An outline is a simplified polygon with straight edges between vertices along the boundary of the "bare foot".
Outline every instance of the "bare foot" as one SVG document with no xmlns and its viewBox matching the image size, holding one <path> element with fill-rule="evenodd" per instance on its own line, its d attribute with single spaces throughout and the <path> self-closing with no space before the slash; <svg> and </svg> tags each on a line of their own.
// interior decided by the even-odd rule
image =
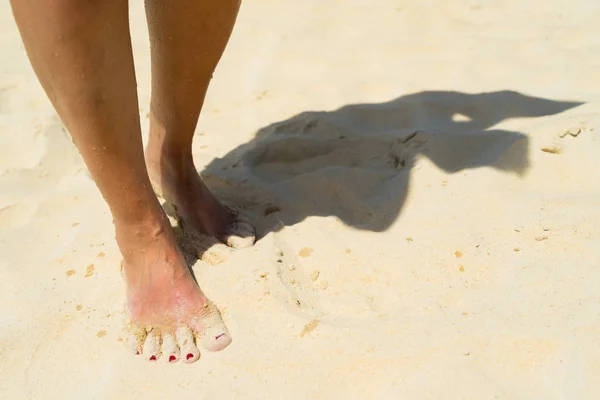
<svg viewBox="0 0 600 400">
<path fill-rule="evenodd" d="M 158 226 L 139 225 L 122 227 L 117 222 L 117 240 L 124 257 L 124 274 L 127 286 L 127 306 L 131 319 L 131 334 L 128 341 L 131 350 L 153 361 L 162 357 L 169 362 L 175 362 L 181 359 L 188 364 L 195 361 L 201 356 L 196 343 L 210 351 L 219 351 L 231 344 L 231 337 L 216 306 L 206 298 L 192 276 L 177 245 L 166 216 Z"/>
<path fill-rule="evenodd" d="M 189 229 L 215 238 L 233 248 L 242 248 L 252 246 L 255 241 L 255 231 L 250 221 L 245 217 L 220 203 L 204 184 L 194 166 L 192 161 L 184 162 L 179 159 L 175 162 L 170 162 L 167 157 L 162 156 L 159 162 L 151 156 L 147 156 L 148 171 L 151 180 L 162 197 L 175 208 L 177 215 L 185 229 Z"/>
</svg>

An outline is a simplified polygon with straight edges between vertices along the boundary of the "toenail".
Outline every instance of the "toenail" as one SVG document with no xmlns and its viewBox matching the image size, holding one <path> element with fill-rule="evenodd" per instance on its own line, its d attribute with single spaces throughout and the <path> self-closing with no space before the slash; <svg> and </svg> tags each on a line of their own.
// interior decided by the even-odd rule
<svg viewBox="0 0 600 400">
<path fill-rule="evenodd" d="M 188 353 L 186 357 L 186 360 L 189 360 L 195 356 L 191 353 Z"/>
<path fill-rule="evenodd" d="M 138 355 L 141 353 L 138 351 L 136 351 L 135 354 Z"/>
<path fill-rule="evenodd" d="M 176 359 L 177 358 L 173 355 L 172 354 L 169 358 L 169 362 L 174 362 Z"/>
<path fill-rule="evenodd" d="M 156 359 L 157 359 L 155 355 L 153 355 L 150 357 L 150 361 L 156 361 Z"/>
</svg>

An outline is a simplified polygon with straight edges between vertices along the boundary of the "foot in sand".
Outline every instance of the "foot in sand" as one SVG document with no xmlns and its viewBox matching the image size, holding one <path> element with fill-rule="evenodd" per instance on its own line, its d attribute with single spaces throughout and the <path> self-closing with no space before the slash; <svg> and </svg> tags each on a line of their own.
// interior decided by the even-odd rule
<svg viewBox="0 0 600 400">
<path fill-rule="evenodd" d="M 175 156 L 167 155 L 151 143 L 147 150 L 146 160 L 150 178 L 156 191 L 168 202 L 173 206 L 184 228 L 202 234 L 213 237 L 233 248 L 245 248 L 253 245 L 255 241 L 255 231 L 250 221 L 244 216 L 219 202 L 204 184 L 193 164 L 190 153 L 188 162 L 183 162 Z"/>
<path fill-rule="evenodd" d="M 29 58 L 43 87 L 73 139 L 112 214 L 118 244 L 124 259 L 124 273 L 127 283 L 127 303 L 132 320 L 135 349 L 152 359 L 159 359 L 161 351 L 168 355 L 168 360 L 177 361 L 181 350 L 186 362 L 194 361 L 199 357 L 194 338 L 209 350 L 221 350 L 230 343 L 231 339 L 216 307 L 205 297 L 189 271 L 167 218 L 153 192 L 144 159 L 127 2 L 94 2 L 83 5 L 73 1 L 62 2 L 57 6 L 29 1 L 12 2 L 14 15 L 22 35 Z M 149 153 L 156 156 L 153 173 L 187 225 L 200 232 L 215 236 L 235 247 L 254 242 L 252 226 L 221 205 L 205 187 L 193 166 L 191 150 L 194 131 L 210 79 L 231 33 L 240 3 L 236 1 L 222 3 L 186 1 L 165 7 L 159 2 L 146 2 L 152 61 L 151 140 L 161 151 Z"/>
<path fill-rule="evenodd" d="M 175 362 L 180 359 L 188 363 L 196 361 L 200 354 L 196 343 L 210 351 L 220 351 L 231 343 L 231 338 L 218 310 L 212 302 L 206 298 L 193 278 L 177 245 L 165 218 L 165 225 L 156 227 L 124 226 L 117 225 L 117 239 L 124 256 L 124 274 L 127 285 L 127 305 L 131 320 L 131 335 L 127 342 L 133 351 L 152 361 L 162 358 L 169 362 Z"/>
</svg>

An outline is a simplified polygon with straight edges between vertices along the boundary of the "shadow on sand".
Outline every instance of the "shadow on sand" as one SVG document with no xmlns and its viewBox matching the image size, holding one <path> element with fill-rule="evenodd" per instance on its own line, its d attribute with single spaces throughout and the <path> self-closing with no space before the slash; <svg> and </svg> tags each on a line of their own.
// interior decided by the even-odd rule
<svg viewBox="0 0 600 400">
<path fill-rule="evenodd" d="M 386 103 L 349 105 L 331 112 L 305 112 L 287 120 L 275 123 L 259 130 L 253 140 L 229 152 L 225 157 L 212 161 L 202 174 L 209 187 L 225 200 L 240 203 L 255 212 L 259 237 L 282 225 L 293 225 L 310 216 L 336 216 L 348 225 L 362 230 L 385 231 L 400 214 L 406 197 L 410 170 L 418 157 L 427 157 L 440 168 L 450 173 L 485 166 L 521 175 L 528 169 L 528 138 L 525 133 L 494 129 L 497 124 L 508 119 L 538 117 L 560 113 L 584 103 L 547 100 L 509 91 L 475 94 L 428 91 L 404 96 Z M 276 225 L 273 218 L 261 218 L 275 214 Z"/>
</svg>

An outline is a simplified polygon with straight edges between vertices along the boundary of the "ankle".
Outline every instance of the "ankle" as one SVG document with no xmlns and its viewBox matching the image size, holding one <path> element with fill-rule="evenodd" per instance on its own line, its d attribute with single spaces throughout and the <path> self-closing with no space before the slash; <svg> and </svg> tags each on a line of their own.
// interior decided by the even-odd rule
<svg viewBox="0 0 600 400">
<path fill-rule="evenodd" d="M 148 150 L 146 158 L 147 165 L 151 180 L 156 184 L 163 184 L 162 180 L 171 181 L 185 181 L 194 176 L 190 173 L 195 173 L 195 169 L 191 153 L 168 150 L 163 150 L 158 153 Z"/>
<path fill-rule="evenodd" d="M 117 242 L 120 248 L 122 253 L 130 252 L 139 248 L 143 249 L 144 247 L 156 242 L 162 237 L 166 235 L 172 234 L 171 227 L 167 217 L 162 210 L 155 213 L 151 212 L 140 218 L 131 217 L 124 219 L 114 219 L 114 223 Z"/>
<path fill-rule="evenodd" d="M 147 190 L 149 199 L 139 202 L 123 199 L 127 203 L 126 207 L 121 207 L 118 212 L 112 212 L 113 222 L 116 227 L 126 229 L 142 229 L 149 232 L 153 229 L 165 227 L 170 225 L 167 217 L 160 202 L 152 188 L 150 182 L 148 182 Z"/>
<path fill-rule="evenodd" d="M 179 140 L 173 140 L 173 137 L 180 137 L 175 135 L 164 132 L 157 132 L 158 128 L 154 128 L 154 132 L 151 128 L 148 144 L 146 150 L 146 158 L 149 170 L 155 173 L 167 174 L 175 177 L 189 174 L 189 171 L 194 169 L 191 145 L 191 141 Z"/>
<path fill-rule="evenodd" d="M 172 229 L 166 217 L 165 221 L 157 220 L 130 225 L 115 224 L 117 243 L 123 257 L 124 273 L 128 285 L 139 286 L 139 281 L 166 274 L 170 276 L 183 273 L 182 269 L 186 264 L 176 242 Z"/>
</svg>

